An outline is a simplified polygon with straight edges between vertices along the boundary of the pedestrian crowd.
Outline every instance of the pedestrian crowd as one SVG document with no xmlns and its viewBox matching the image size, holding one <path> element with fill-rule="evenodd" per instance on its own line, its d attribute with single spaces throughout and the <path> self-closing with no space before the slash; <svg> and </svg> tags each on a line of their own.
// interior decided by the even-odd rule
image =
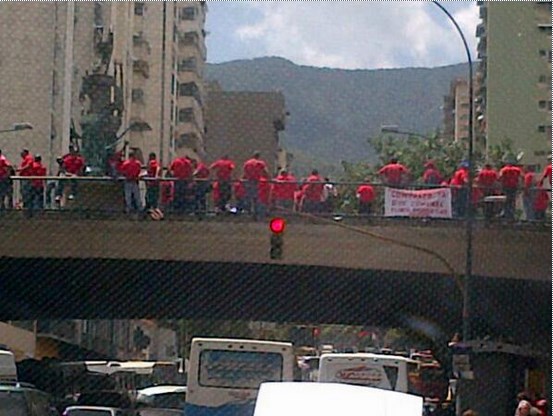
<svg viewBox="0 0 553 416">
<path fill-rule="evenodd" d="M 314 214 L 335 213 L 342 200 L 344 189 L 314 169 L 307 177 L 298 180 L 290 171 L 282 170 L 272 178 L 268 165 L 257 151 L 243 164 L 240 176 L 235 162 L 226 155 L 209 165 L 199 160 L 185 156 L 175 158 L 165 172 L 154 152 L 150 154 L 144 167 L 132 149 L 125 158 L 123 152 L 119 152 L 110 159 L 110 176 L 124 180 L 124 199 L 127 212 L 165 212 L 205 214 L 211 205 L 217 213 L 248 213 L 256 217 L 263 217 L 272 209 Z M 385 187 L 410 189 L 414 187 L 432 188 L 447 187 L 451 188 L 453 215 L 458 218 L 466 217 L 469 202 L 487 218 L 501 215 L 510 221 L 515 219 L 517 197 L 521 196 L 525 219 L 529 221 L 544 221 L 550 202 L 551 180 L 551 162 L 541 174 L 532 166 L 519 166 L 515 161 L 508 161 L 497 170 L 488 162 L 474 173 L 472 193 L 469 189 L 469 164 L 463 161 L 450 178 L 445 177 L 433 161 L 426 161 L 421 178 L 413 178 L 410 169 L 392 157 L 388 163 L 360 184 L 355 184 L 355 206 L 359 215 L 366 216 L 373 215 L 380 187 Z M 79 181 L 74 179 L 85 174 L 86 162 L 75 145 L 70 145 L 68 154 L 57 158 L 58 171 L 55 176 L 69 179 L 48 182 L 37 178 L 46 176 L 47 172 L 40 155 L 31 155 L 28 149 L 22 149 L 20 165 L 15 166 L 0 152 L 0 210 L 22 206 L 31 217 L 36 210 L 62 205 L 62 200 L 73 201 L 78 195 Z M 35 178 L 21 181 L 21 201 L 14 201 L 13 176 Z"/>
</svg>

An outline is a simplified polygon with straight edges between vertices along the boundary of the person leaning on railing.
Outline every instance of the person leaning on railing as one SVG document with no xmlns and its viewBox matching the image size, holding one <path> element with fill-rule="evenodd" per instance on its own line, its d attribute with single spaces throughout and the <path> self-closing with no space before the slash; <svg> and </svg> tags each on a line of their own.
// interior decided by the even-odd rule
<svg viewBox="0 0 553 416">
<path fill-rule="evenodd" d="M 124 190 L 126 209 L 126 213 L 138 212 L 142 212 L 142 202 L 140 193 L 139 182 L 142 169 L 142 165 L 136 158 L 134 151 L 129 152 L 129 158 L 122 163 L 120 170 L 121 175 L 125 178 Z"/>
</svg>

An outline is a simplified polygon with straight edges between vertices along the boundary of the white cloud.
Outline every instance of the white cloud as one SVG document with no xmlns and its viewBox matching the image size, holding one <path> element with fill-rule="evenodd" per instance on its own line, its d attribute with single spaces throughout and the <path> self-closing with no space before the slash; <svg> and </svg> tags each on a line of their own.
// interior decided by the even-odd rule
<svg viewBox="0 0 553 416">
<path fill-rule="evenodd" d="M 466 57 L 459 36 L 445 15 L 428 1 L 355 1 L 351 2 L 339 1 L 306 2 L 300 1 L 249 1 L 242 2 L 242 6 L 253 8 L 260 18 L 253 23 L 239 25 L 235 34 L 246 46 L 258 49 L 258 55 L 281 56 L 303 65 L 336 67 L 349 69 L 366 68 L 384 68 L 414 66 L 432 66 L 445 65 L 465 61 Z M 446 2 L 445 6 L 452 12 L 462 28 L 473 50 L 476 43 L 474 35 L 478 19 L 478 11 L 474 2 Z"/>
</svg>

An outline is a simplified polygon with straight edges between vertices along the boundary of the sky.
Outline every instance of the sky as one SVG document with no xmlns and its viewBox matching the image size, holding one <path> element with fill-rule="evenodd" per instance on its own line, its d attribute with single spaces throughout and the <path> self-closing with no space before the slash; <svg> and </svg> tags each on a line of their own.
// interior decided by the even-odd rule
<svg viewBox="0 0 553 416">
<path fill-rule="evenodd" d="M 366 69 L 445 66 L 467 61 L 467 56 L 460 36 L 446 14 L 429 1 L 388 1 L 208 1 L 207 28 L 208 63 L 220 63 L 234 60 L 270 56 L 285 58 L 299 65 L 347 69 Z M 479 23 L 478 8 L 475 1 L 441 1 L 442 5 L 451 13 L 460 26 L 472 51 L 472 58 L 476 59 L 476 28 Z"/>
</svg>

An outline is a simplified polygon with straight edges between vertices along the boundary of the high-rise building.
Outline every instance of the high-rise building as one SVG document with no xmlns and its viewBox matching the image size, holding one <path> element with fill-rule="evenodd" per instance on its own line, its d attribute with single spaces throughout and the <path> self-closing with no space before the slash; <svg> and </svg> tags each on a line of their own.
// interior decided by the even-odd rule
<svg viewBox="0 0 553 416">
<path fill-rule="evenodd" d="M 166 165 L 176 155 L 203 155 L 204 124 L 203 117 L 204 88 L 202 80 L 206 57 L 204 28 L 207 10 L 206 1 L 124 2 L 69 2 L 32 3 L 4 2 L 0 5 L 0 29 L 2 78 L 0 82 L 0 130 L 9 128 L 15 123 L 26 122 L 32 124 L 33 129 L 0 135 L 0 149 L 16 164 L 21 147 L 27 147 L 34 153 L 40 153 L 53 173 L 57 156 L 66 152 L 71 141 L 77 143 L 90 161 L 100 169 L 104 169 L 106 147 L 112 150 L 128 141 L 129 147 L 140 149 L 144 155 L 155 151 Z"/>
<path fill-rule="evenodd" d="M 544 165 L 551 148 L 551 32 L 552 10 L 550 1 L 514 1 L 510 2 L 488 1 L 479 1 L 481 23 L 476 30 L 479 38 L 478 55 L 480 62 L 480 75 L 482 82 L 476 100 L 478 106 L 476 114 L 477 120 L 477 128 L 485 131 L 488 146 L 501 144 L 504 140 L 512 141 L 514 149 L 525 152 L 521 163 L 528 164 Z"/>
</svg>

